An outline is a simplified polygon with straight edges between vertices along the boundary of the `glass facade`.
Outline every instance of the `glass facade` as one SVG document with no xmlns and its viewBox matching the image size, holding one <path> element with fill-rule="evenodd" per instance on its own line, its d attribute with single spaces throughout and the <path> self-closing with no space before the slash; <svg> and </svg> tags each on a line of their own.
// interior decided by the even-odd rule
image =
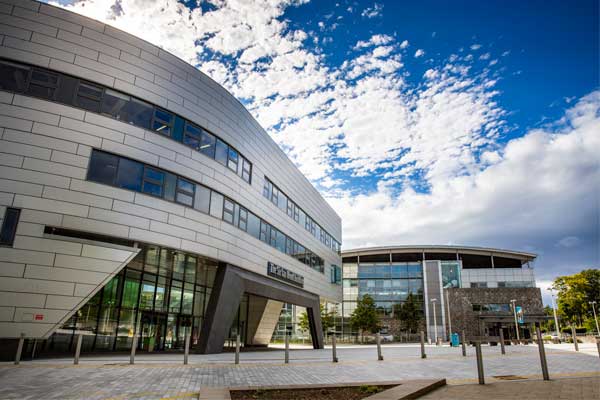
<svg viewBox="0 0 600 400">
<path fill-rule="evenodd" d="M 145 244 L 137 256 L 99 291 L 68 321 L 64 324 L 61 330 L 44 343 L 42 351 L 59 352 L 72 348 L 76 335 L 67 331 L 88 332 L 84 336 L 83 351 L 110 351 L 129 350 L 136 331 L 138 336 L 138 349 L 148 352 L 183 348 L 186 333 L 191 332 L 191 348 L 198 344 L 202 324 L 207 308 L 218 266 L 218 262 L 182 252 Z M 244 343 L 247 312 L 247 296 L 244 296 L 230 331 L 231 335 L 240 333 Z"/>
</svg>

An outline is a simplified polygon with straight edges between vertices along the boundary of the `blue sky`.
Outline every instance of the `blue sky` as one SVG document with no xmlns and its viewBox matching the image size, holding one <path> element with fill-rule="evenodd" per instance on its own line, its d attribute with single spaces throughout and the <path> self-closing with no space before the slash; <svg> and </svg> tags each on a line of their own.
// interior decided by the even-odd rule
<svg viewBox="0 0 600 400">
<path fill-rule="evenodd" d="M 536 274 L 542 288 L 559 275 L 599 266 L 600 94 L 598 79 L 599 35 L 597 1 L 416 1 L 320 1 L 298 0 L 213 1 L 137 0 L 61 0 L 61 5 L 122 29 L 160 46 L 198 67 L 240 99 L 290 158 L 317 187 L 343 219 L 343 248 L 395 244 L 462 244 L 523 250 L 537 253 Z"/>
</svg>

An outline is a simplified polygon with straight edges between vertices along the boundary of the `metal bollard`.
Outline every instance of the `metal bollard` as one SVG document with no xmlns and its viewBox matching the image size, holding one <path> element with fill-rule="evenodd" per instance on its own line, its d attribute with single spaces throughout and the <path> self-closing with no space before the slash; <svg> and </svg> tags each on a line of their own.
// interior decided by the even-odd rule
<svg viewBox="0 0 600 400">
<path fill-rule="evenodd" d="M 78 365 L 81 351 L 83 336 L 82 334 L 79 334 L 77 338 L 75 355 L 74 360 L 74 365 Z"/>
<path fill-rule="evenodd" d="M 484 385 L 485 383 L 484 375 L 484 371 L 482 357 L 481 342 L 477 341 L 476 343 L 475 341 L 476 353 L 477 365 L 479 384 Z"/>
<path fill-rule="evenodd" d="M 596 343 L 599 356 L 600 358 L 600 337 L 597 337 L 596 339 Z"/>
<path fill-rule="evenodd" d="M 549 376 L 547 363 L 544 345 L 542 338 L 541 332 L 539 327 L 536 327 L 536 333 L 538 344 L 541 365 L 543 377 L 544 380 L 549 380 Z"/>
<path fill-rule="evenodd" d="M 15 365 L 19 365 L 20 363 L 23 347 L 24 346 L 25 334 L 23 333 L 21 333 L 18 345 L 14 363 Z"/>
<path fill-rule="evenodd" d="M 579 347 L 578 347 L 576 331 L 574 326 L 573 325 L 571 326 L 572 332 L 572 336 L 575 349 L 575 351 L 579 351 Z"/>
<path fill-rule="evenodd" d="M 33 345 L 32 352 L 31 356 L 32 360 L 36 357 L 35 356 L 37 345 L 37 339 L 35 339 Z"/>
<path fill-rule="evenodd" d="M 500 330 L 500 338 L 501 350 L 501 354 L 505 355 L 506 354 L 505 349 L 504 337 L 503 333 L 503 329 L 501 327 Z"/>
<path fill-rule="evenodd" d="M 421 353 L 421 358 L 424 359 L 426 358 L 425 347 L 424 331 L 420 331 L 420 335 Z"/>
<path fill-rule="evenodd" d="M 383 359 L 381 347 L 381 339 L 379 331 L 376 335 L 377 351 L 378 357 L 378 361 L 383 361 Z"/>
<path fill-rule="evenodd" d="M 462 332 L 462 341 L 461 347 L 462 345 L 462 356 L 465 357 L 467 356 L 466 351 L 466 337 L 464 329 Z"/>
<path fill-rule="evenodd" d="M 136 351 L 137 345 L 137 331 L 134 335 L 132 340 L 132 344 L 130 356 L 130 364 L 134 364 L 135 360 Z"/>
<path fill-rule="evenodd" d="M 235 363 L 236 365 L 239 364 L 240 360 L 240 336 L 238 333 L 236 336 L 235 356 Z"/>
<path fill-rule="evenodd" d="M 286 364 L 289 363 L 289 336 L 286 331 L 285 338 L 285 359 L 284 361 Z"/>
<path fill-rule="evenodd" d="M 335 364 L 336 363 L 338 362 L 336 346 L 336 338 L 335 333 L 332 337 L 332 360 Z M 598 345 L 600 346 L 600 344 Z M 598 348 L 600 349 L 600 347 Z"/>
<path fill-rule="evenodd" d="M 189 354 L 190 338 L 190 334 L 188 334 L 185 336 L 184 347 L 184 365 L 187 365 L 188 363 Z"/>
</svg>

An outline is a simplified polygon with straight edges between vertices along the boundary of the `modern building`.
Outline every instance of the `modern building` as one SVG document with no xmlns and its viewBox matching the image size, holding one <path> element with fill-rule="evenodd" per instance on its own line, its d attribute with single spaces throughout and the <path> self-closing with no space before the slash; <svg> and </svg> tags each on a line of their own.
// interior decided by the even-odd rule
<svg viewBox="0 0 600 400">
<path fill-rule="evenodd" d="M 221 351 L 227 339 L 240 333 L 244 345 L 267 345 L 285 302 L 307 308 L 314 348 L 322 347 L 319 307 L 320 302 L 341 302 L 341 219 L 237 99 L 199 70 L 157 46 L 105 24 L 59 8 L 29 0 L 0 0 L 0 236 L 0 349 L 12 358 L 18 337 L 25 336 L 25 355 L 35 344 L 37 353 L 72 350 L 74 336 L 83 334 L 83 351 L 128 350 L 137 335 L 139 350 L 156 351 L 183 347 L 185 335 L 191 334 L 192 349 L 208 354 Z"/>
<path fill-rule="evenodd" d="M 343 300 L 344 333 L 350 333 L 349 319 L 356 306 L 357 299 L 367 294 L 373 298 L 380 314 L 384 331 L 397 335 L 401 332 L 400 322 L 394 312 L 412 295 L 422 313 L 422 327 L 430 340 L 434 340 L 438 337 L 447 340 L 450 332 L 466 332 L 467 338 L 499 336 L 499 329 L 503 328 L 506 339 L 515 335 L 515 316 L 520 324 L 520 332 L 525 338 L 530 336 L 530 324 L 545 319 L 540 289 L 536 288 L 532 263 L 537 255 L 529 253 L 489 248 L 449 246 L 395 246 L 366 248 L 343 251 Z"/>
</svg>

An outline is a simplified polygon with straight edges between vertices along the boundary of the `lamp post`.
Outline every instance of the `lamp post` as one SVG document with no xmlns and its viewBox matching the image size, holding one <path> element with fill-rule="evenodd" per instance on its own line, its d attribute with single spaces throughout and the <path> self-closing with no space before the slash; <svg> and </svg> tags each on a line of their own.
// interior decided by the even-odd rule
<svg viewBox="0 0 600 400">
<path fill-rule="evenodd" d="M 437 326 L 436 309 L 435 305 L 437 301 L 437 299 L 435 298 L 430 299 L 433 308 L 434 326 L 434 343 L 437 343 Z"/>
<path fill-rule="evenodd" d="M 547 289 L 550 291 L 552 303 L 553 312 L 555 324 L 556 332 L 557 337 L 560 339 L 560 330 L 557 317 L 556 305 L 554 297 L 553 289 L 552 287 Z"/>
<path fill-rule="evenodd" d="M 596 326 L 597 334 L 600 335 L 600 330 L 598 320 L 595 309 L 596 301 L 591 301 L 588 303 L 592 305 L 592 308 L 595 321 Z"/>
<path fill-rule="evenodd" d="M 514 316 L 515 323 L 515 327 L 517 339 L 518 342 L 520 342 L 520 338 L 518 324 L 516 310 L 516 299 L 515 299 L 510 300 L 510 301 L 512 305 Z"/>
</svg>

